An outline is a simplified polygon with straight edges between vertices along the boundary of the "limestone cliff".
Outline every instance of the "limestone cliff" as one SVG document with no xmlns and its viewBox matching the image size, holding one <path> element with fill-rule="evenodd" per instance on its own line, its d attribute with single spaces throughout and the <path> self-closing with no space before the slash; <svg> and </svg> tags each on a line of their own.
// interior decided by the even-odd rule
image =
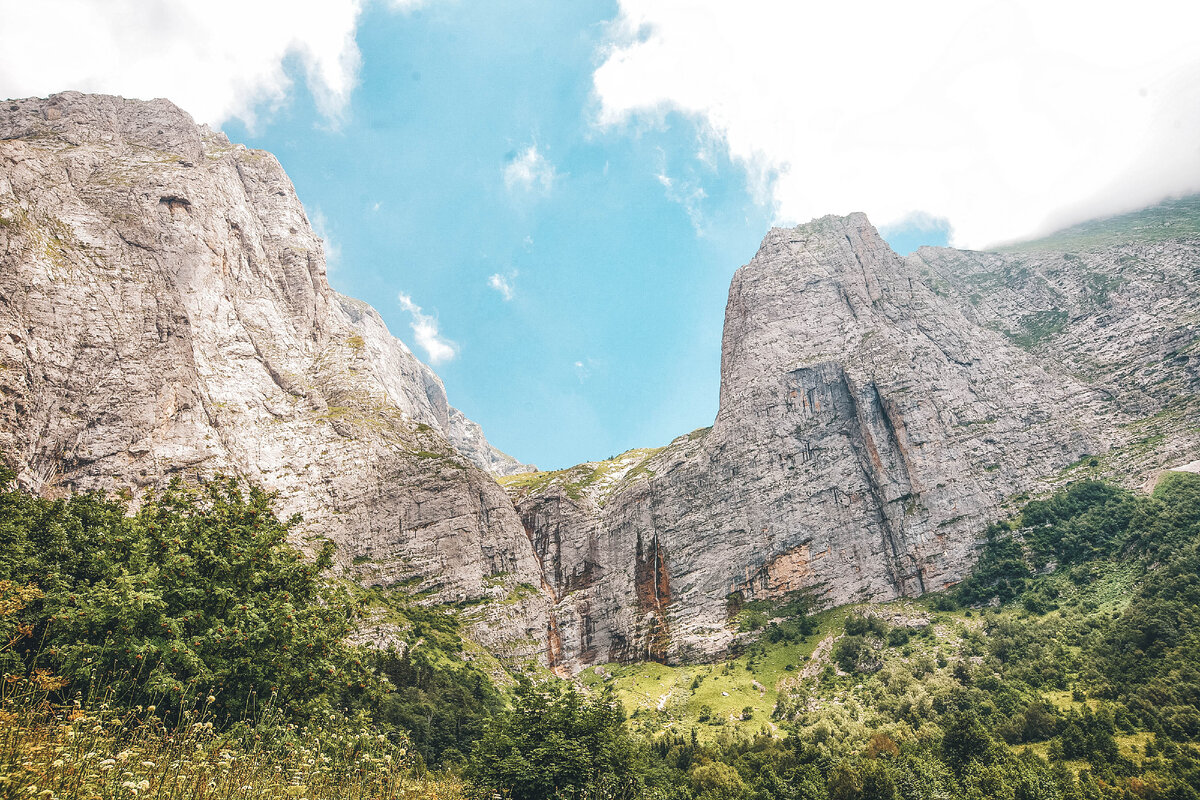
<svg viewBox="0 0 1200 800">
<path fill-rule="evenodd" d="M 926 249 L 906 260 L 894 255 L 862 214 L 770 231 L 753 260 L 733 276 L 723 339 L 720 407 L 714 425 L 626 464 L 608 462 L 506 481 L 554 591 L 558 659 L 570 666 L 631 658 L 684 659 L 714 656 L 736 636 L 726 619 L 732 603 L 806 588 L 829 604 L 913 595 L 954 585 L 974 561 L 977 536 L 1007 500 L 1072 475 L 1101 474 L 1138 486 L 1147 473 L 1200 454 L 1195 393 L 1198 384 L 1194 295 L 1199 279 L 1200 237 L 1192 235 L 1151 243 L 1123 240 L 1096 252 L 992 254 Z"/>
<path fill-rule="evenodd" d="M 945 588 L 960 579 L 975 557 L 978 534 L 1013 499 L 1075 476 L 1095 473 L 1137 486 L 1164 466 L 1200 459 L 1199 352 L 1195 303 L 1200 274 L 1200 209 L 1189 206 L 994 254 L 926 248 L 902 260 L 858 214 L 769 232 L 754 259 L 732 278 L 725 322 L 719 411 L 713 425 L 659 447 L 552 473 L 537 473 L 492 448 L 477 425 L 448 404 L 441 380 L 388 331 L 373 308 L 330 290 L 321 244 L 276 159 L 228 142 L 170 104 L 68 93 L 0 104 L 0 450 L 39 493 L 158 485 L 175 475 L 238 474 L 279 493 L 279 512 L 305 515 L 297 536 L 328 536 L 337 543 L 341 570 L 366 584 L 411 584 L 434 601 L 463 603 L 476 639 L 501 655 L 540 658 L 563 671 L 610 660 L 707 658 L 720 654 L 737 637 L 727 615 L 739 601 L 809 589 L 826 603 L 886 599 Z"/>
<path fill-rule="evenodd" d="M 237 473 L 279 493 L 281 514 L 303 513 L 302 533 L 333 538 L 344 570 L 371 584 L 411 581 L 440 601 L 496 599 L 479 618 L 475 635 L 502 653 L 538 657 L 546 648 L 546 606 L 543 595 L 519 587 L 540 584 L 540 565 L 507 496 L 481 468 L 512 467 L 513 460 L 491 449 L 476 426 L 448 405 L 441 380 L 388 331 L 374 309 L 330 290 L 322 249 L 280 164 L 268 153 L 247 149 L 200 125 L 171 103 L 65 93 L 46 99 L 7 101 L 0 108 L 0 450 L 20 469 L 20 482 L 41 493 L 125 486 L 137 491 L 179 474 Z"/>
</svg>

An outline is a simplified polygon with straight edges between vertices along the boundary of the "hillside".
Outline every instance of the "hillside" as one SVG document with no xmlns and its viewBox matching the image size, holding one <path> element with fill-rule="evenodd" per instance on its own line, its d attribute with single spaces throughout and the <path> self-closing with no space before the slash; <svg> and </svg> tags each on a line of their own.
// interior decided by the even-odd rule
<svg viewBox="0 0 1200 800">
<path fill-rule="evenodd" d="M 999 254 L 924 248 L 904 260 L 893 254 L 864 217 L 826 218 L 768 235 L 754 260 L 735 274 L 726 315 L 720 408 L 714 427 L 676 440 L 599 493 L 567 480 L 530 473 L 506 484 L 553 580 L 562 657 L 578 666 L 640 657 L 671 663 L 709 658 L 736 643 L 740 633 L 729 621 L 731 602 L 777 600 L 798 589 L 812 592 L 821 606 L 912 597 L 954 586 L 974 563 L 979 529 L 1026 500 L 1079 477 L 1100 477 L 1138 488 L 1168 466 L 1191 462 L 1200 452 L 1195 309 L 1200 238 L 1194 231 L 1195 202 L 1178 202 Z M 1090 249 L 1058 251 L 1055 242 L 1079 242 L 1086 231 Z M 1134 229 L 1154 232 L 1124 239 Z"/>
<path fill-rule="evenodd" d="M 752 601 L 735 610 L 734 623 L 746 634 L 738 656 L 710 665 L 615 664 L 586 671 L 573 683 L 535 669 L 487 674 L 460 635 L 454 608 L 428 609 L 394 591 L 384 602 L 408 622 L 402 637 L 383 649 L 345 641 L 346 631 L 378 601 L 324 575 L 329 549 L 314 564 L 287 543 L 288 524 L 272 516 L 267 495 L 222 481 L 147 494 L 137 515 L 127 516 L 122 501 L 88 494 L 53 502 L 11 488 L 11 474 L 0 473 L 0 628 L 7 638 L 0 779 L 17 796 L 118 798 L 150 793 L 186 797 L 472 797 L 497 792 L 531 800 L 594 796 L 727 800 L 929 800 L 940 797 L 1061 799 L 1194 798 L 1200 766 L 1196 625 L 1200 601 L 1200 476 L 1167 472 L 1150 497 L 1094 481 L 1077 482 L 987 530 L 980 564 L 956 590 L 909 601 L 818 610 L 803 591 L 777 602 Z"/>
<path fill-rule="evenodd" d="M 918 597 L 957 585 L 976 561 L 985 525 L 1073 478 L 1092 475 L 1139 487 L 1164 468 L 1197 460 L 1196 265 L 1199 245 L 1190 201 L 1094 225 L 999 254 L 925 248 L 904 260 L 891 251 L 865 216 L 829 217 L 768 233 L 753 260 L 732 276 L 723 337 L 720 405 L 714 424 L 658 447 L 550 474 L 533 472 L 491 448 L 479 427 L 449 405 L 438 377 L 391 335 L 373 309 L 329 288 L 322 249 L 285 174 L 272 155 L 233 144 L 168 103 L 68 93 L 0 107 L 0 432 L 0 450 L 24 487 L 49 498 L 95 488 L 134 495 L 173 479 L 237 475 L 276 494 L 278 513 L 304 515 L 292 542 L 313 555 L 331 539 L 337 575 L 369 588 L 412 591 L 426 604 L 464 608 L 468 634 L 486 651 L 513 665 L 533 660 L 564 675 L 612 662 L 705 663 L 744 646 L 736 609 L 805 592 L 820 608 Z M 383 644 L 398 634 L 382 611 L 361 634 Z"/>
</svg>

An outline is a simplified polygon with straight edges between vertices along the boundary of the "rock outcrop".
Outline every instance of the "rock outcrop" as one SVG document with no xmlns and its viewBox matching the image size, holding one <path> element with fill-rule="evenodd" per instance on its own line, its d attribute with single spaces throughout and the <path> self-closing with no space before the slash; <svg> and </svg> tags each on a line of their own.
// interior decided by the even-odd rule
<svg viewBox="0 0 1200 800">
<path fill-rule="evenodd" d="M 631 658 L 686 659 L 716 656 L 735 636 L 727 614 L 741 602 L 806 589 L 828 604 L 909 596 L 954 585 L 975 560 L 978 534 L 1009 499 L 1046 488 L 1069 475 L 1102 474 L 1136 486 L 1148 472 L 1198 453 L 1196 320 L 1189 303 L 1198 282 L 1200 236 L 1155 243 L 1125 243 L 1094 253 L 981 254 L 928 248 L 905 260 L 895 255 L 861 214 L 770 231 L 752 262 L 737 272 L 730 288 L 723 341 L 720 409 L 711 431 L 698 431 L 624 469 L 606 462 L 507 482 L 554 591 L 558 659 L 570 666 Z M 610 478 L 601 492 L 593 487 L 596 472 Z"/>
<path fill-rule="evenodd" d="M 915 595 L 955 584 L 973 563 L 979 532 L 1010 503 L 1075 476 L 1099 474 L 1135 487 L 1163 468 L 1200 459 L 1200 347 L 1194 302 L 1200 279 L 1200 203 L 1175 207 L 1175 218 L 1086 229 L 998 254 L 926 248 L 902 260 L 860 214 L 771 231 L 731 283 L 724 330 L 720 406 L 714 424 L 656 449 L 542 474 L 491 448 L 479 427 L 449 405 L 440 379 L 393 336 L 373 308 L 330 290 L 321 245 L 277 160 L 195 124 L 173 104 L 67 93 L 44 100 L 7 101 L 0 110 L 0 449 L 28 488 L 43 493 L 156 486 L 176 475 L 238 474 L 278 493 L 280 513 L 305 515 L 296 536 L 327 536 L 337 542 L 340 569 L 364 583 L 411 586 L 434 601 L 460 603 L 479 643 L 506 657 L 540 659 L 561 671 L 605 661 L 706 659 L 721 654 L 738 637 L 729 615 L 743 601 L 808 591 L 827 604 Z"/>
<path fill-rule="evenodd" d="M 0 449 L 21 470 L 19 481 L 39 493 L 155 486 L 175 475 L 238 474 L 278 493 L 281 514 L 303 513 L 302 535 L 331 537 L 344 571 L 370 583 L 408 582 L 442 601 L 496 600 L 479 619 L 475 635 L 497 652 L 540 658 L 547 645 L 545 598 L 520 587 L 540 584 L 540 565 L 509 500 L 484 469 L 512 469 L 516 461 L 490 448 L 478 427 L 449 405 L 440 379 L 387 330 L 380 316 L 364 303 L 337 295 L 327 283 L 323 251 L 287 178 L 274 156 L 238 145 L 194 122 L 172 103 L 66 93 L 43 99 L 9 101 L 0 107 Z"/>
</svg>

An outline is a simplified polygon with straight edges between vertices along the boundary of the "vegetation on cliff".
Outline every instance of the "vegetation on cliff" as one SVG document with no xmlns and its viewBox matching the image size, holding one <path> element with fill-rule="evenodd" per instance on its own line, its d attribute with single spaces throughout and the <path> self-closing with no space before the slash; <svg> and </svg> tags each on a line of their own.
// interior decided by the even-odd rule
<svg viewBox="0 0 1200 800">
<path fill-rule="evenodd" d="M 730 609 L 747 636 L 743 651 L 714 666 L 611 665 L 567 683 L 544 675 L 491 676 L 468 660 L 452 609 L 423 606 L 400 593 L 348 591 L 328 575 L 329 550 L 317 541 L 307 557 L 287 543 L 291 523 L 273 516 L 268 495 L 226 480 L 150 493 L 138 502 L 92 494 L 48 501 L 15 490 L 6 472 L 0 497 L 0 622 L 4 634 L 0 777 L 6 797 L 340 797 L 453 796 L 671 798 L 682 800 L 907 798 L 1196 798 L 1200 771 L 1200 475 L 1169 473 L 1149 497 L 1088 480 L 1026 505 L 1014 519 L 986 529 L 976 572 L 951 592 L 914 601 L 816 611 L 804 594 Z M 382 602 L 409 622 L 404 646 L 383 652 L 346 643 L 356 617 Z"/>
</svg>

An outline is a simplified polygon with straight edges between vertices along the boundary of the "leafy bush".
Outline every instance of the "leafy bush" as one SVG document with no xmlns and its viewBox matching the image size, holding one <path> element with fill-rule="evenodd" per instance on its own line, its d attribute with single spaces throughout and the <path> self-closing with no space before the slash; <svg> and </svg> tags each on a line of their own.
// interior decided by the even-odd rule
<svg viewBox="0 0 1200 800">
<path fill-rule="evenodd" d="M 375 710 L 375 718 L 409 732 L 413 747 L 428 765 L 436 765 L 463 761 L 481 735 L 487 721 L 502 710 L 504 702 L 486 674 L 470 664 L 454 662 L 426 655 L 427 648 L 408 649 L 402 656 L 392 651 L 377 654 L 372 661 L 396 689 L 381 699 Z"/>
<path fill-rule="evenodd" d="M 347 594 L 329 587 L 320 576 L 331 564 L 332 545 L 326 542 L 311 560 L 287 543 L 288 532 L 299 520 L 279 521 L 270 508 L 271 496 L 255 488 L 244 491 L 236 480 L 218 479 L 197 488 L 175 481 L 162 493 L 147 492 L 137 512 L 127 517 L 125 504 L 97 493 L 79 494 L 63 500 L 44 500 L 10 488 L 0 492 L 0 580 L 37 584 L 43 594 L 18 615 L 34 632 L 19 645 L 22 658 L 53 670 L 66 681 L 63 696 L 104 690 L 119 704 L 205 707 L 221 722 L 251 714 L 268 700 L 303 719 L 326 711 L 335 703 L 347 703 L 379 688 L 345 640 L 354 608 Z M 11 484 L 11 473 L 0 475 L 0 485 Z"/>
<path fill-rule="evenodd" d="M 585 697 L 571 684 L 554 680 L 536 685 L 525 676 L 519 677 L 512 710 L 493 719 L 475 748 L 466 774 L 478 789 L 518 800 L 540 800 L 591 797 L 625 798 L 637 795 L 639 782 L 633 762 L 633 745 L 624 727 L 622 710 L 609 685 L 599 696 Z"/>
</svg>

